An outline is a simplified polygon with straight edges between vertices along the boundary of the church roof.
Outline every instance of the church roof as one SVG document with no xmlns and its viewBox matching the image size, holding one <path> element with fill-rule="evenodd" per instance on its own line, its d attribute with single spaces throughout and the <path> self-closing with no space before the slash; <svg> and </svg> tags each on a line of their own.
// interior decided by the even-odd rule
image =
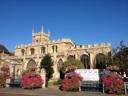
<svg viewBox="0 0 128 96">
<path fill-rule="evenodd" d="M 9 54 L 8 50 L 7 49 L 4 45 L 0 44 L 0 52 L 1 54 L 4 50 L 4 53 L 8 53 Z"/>
</svg>

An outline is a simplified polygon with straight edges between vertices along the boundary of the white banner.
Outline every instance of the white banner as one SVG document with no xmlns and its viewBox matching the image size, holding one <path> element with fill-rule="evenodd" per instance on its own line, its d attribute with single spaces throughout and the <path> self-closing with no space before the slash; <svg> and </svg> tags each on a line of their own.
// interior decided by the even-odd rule
<svg viewBox="0 0 128 96">
<path fill-rule="evenodd" d="M 74 71 L 79 74 L 83 77 L 83 81 L 99 81 L 99 70 L 97 69 L 78 69 Z"/>
</svg>

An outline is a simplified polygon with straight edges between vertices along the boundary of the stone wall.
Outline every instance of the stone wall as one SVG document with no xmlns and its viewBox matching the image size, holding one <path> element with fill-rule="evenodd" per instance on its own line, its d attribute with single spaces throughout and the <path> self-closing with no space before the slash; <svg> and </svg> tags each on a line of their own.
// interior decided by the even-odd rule
<svg viewBox="0 0 128 96">
<path fill-rule="evenodd" d="M 50 41 L 49 39 L 50 33 L 47 34 L 43 32 L 43 28 L 42 31 L 38 33 L 32 33 L 33 38 L 32 42 L 33 40 L 32 44 L 16 45 L 15 48 L 15 56 L 8 56 L 6 59 L 3 55 L 3 63 L 10 62 L 12 63 L 7 63 L 11 65 L 14 64 L 20 64 L 16 66 L 20 66 L 21 70 L 23 70 L 27 69 L 27 66 L 30 60 L 34 60 L 35 61 L 38 68 L 40 67 L 40 63 L 44 55 L 49 53 L 51 56 L 54 62 L 54 66 L 53 67 L 54 71 L 53 78 L 51 79 L 55 80 L 59 79 L 60 75 L 58 68 L 59 64 L 58 65 L 59 60 L 63 60 L 61 61 L 63 62 L 67 60 L 69 56 L 73 56 L 77 59 L 81 60 L 81 56 L 84 55 L 85 55 L 89 56 L 90 68 L 95 68 L 96 56 L 97 54 L 101 53 L 105 55 L 106 55 L 110 52 L 112 52 L 111 46 L 110 42 L 104 43 L 99 44 L 101 45 L 96 44 L 92 45 L 91 44 L 85 45 L 75 45 L 72 41 L 71 39 L 64 39 L 66 38 Z M 34 54 L 31 54 L 31 48 L 34 48 Z M 46 48 L 44 53 L 42 53 L 42 47 Z M 44 42 L 45 39 L 48 42 Z M 24 55 L 23 53 L 22 49 L 23 51 L 24 49 Z"/>
</svg>

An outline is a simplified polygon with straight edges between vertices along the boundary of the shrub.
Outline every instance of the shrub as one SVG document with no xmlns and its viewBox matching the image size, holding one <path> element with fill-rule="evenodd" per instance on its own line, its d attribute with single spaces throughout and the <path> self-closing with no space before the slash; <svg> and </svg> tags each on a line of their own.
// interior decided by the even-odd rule
<svg viewBox="0 0 128 96">
<path fill-rule="evenodd" d="M 104 89 L 106 93 L 111 93 L 124 94 L 124 83 L 122 79 L 122 76 L 118 74 L 114 73 L 109 73 L 105 75 L 100 79 L 103 81 L 104 85 Z"/>
<path fill-rule="evenodd" d="M 77 66 L 75 66 L 71 65 L 73 66 L 69 66 L 66 68 L 66 72 L 69 73 L 70 72 L 74 72 L 77 68 Z"/>
<path fill-rule="evenodd" d="M 67 70 L 65 69 L 69 66 L 75 66 L 79 69 L 83 69 L 84 67 L 84 66 L 81 62 L 81 61 L 74 59 L 70 59 L 66 61 L 65 61 L 63 65 L 62 66 L 61 71 L 64 73 L 66 73 Z"/>
<path fill-rule="evenodd" d="M 6 83 L 6 79 L 11 79 L 12 78 L 9 73 L 9 66 L 8 65 L 4 65 L 0 67 L 0 88 L 4 88 Z"/>
<path fill-rule="evenodd" d="M 34 72 L 30 71 L 31 72 L 28 72 L 22 76 L 22 80 L 21 84 L 22 88 L 30 88 L 30 89 L 34 88 L 38 88 L 42 86 L 43 82 L 43 81 L 40 75 Z"/>
<path fill-rule="evenodd" d="M 119 69 L 119 67 L 115 66 L 108 65 L 110 66 L 106 67 L 107 70 L 114 71 L 118 71 Z"/>
<path fill-rule="evenodd" d="M 61 86 L 62 90 L 67 91 L 71 91 L 79 88 L 80 86 L 80 80 L 84 79 L 80 76 L 80 75 L 75 72 L 69 72 L 71 73 L 67 73 L 63 81 L 62 80 Z"/>
<path fill-rule="evenodd" d="M 0 70 L 4 72 L 9 72 L 9 66 L 7 65 L 3 65 L 5 66 L 1 66 Z"/>
<path fill-rule="evenodd" d="M 22 73 L 22 75 L 24 75 L 29 72 L 31 71 L 28 70 L 24 70 Z"/>
<path fill-rule="evenodd" d="M 63 80 L 59 80 L 57 81 L 56 81 L 52 84 L 55 85 L 61 85 L 62 81 Z"/>
<path fill-rule="evenodd" d="M 32 71 L 36 71 L 37 67 L 35 66 L 29 66 L 29 69 L 27 70 Z"/>
</svg>

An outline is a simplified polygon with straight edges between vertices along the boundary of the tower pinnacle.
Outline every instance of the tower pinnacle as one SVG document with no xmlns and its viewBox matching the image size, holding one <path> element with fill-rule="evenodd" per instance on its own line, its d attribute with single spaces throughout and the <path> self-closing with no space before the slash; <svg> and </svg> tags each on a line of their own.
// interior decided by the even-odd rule
<svg viewBox="0 0 128 96">
<path fill-rule="evenodd" d="M 48 28 L 48 36 L 50 36 L 50 30 Z"/>
<path fill-rule="evenodd" d="M 34 36 L 34 28 L 32 28 L 32 36 Z"/>
<path fill-rule="evenodd" d="M 43 33 L 44 32 L 43 29 L 43 23 L 42 26 L 41 32 Z"/>
<path fill-rule="evenodd" d="M 32 33 L 34 33 L 34 28 L 32 28 Z"/>
</svg>

